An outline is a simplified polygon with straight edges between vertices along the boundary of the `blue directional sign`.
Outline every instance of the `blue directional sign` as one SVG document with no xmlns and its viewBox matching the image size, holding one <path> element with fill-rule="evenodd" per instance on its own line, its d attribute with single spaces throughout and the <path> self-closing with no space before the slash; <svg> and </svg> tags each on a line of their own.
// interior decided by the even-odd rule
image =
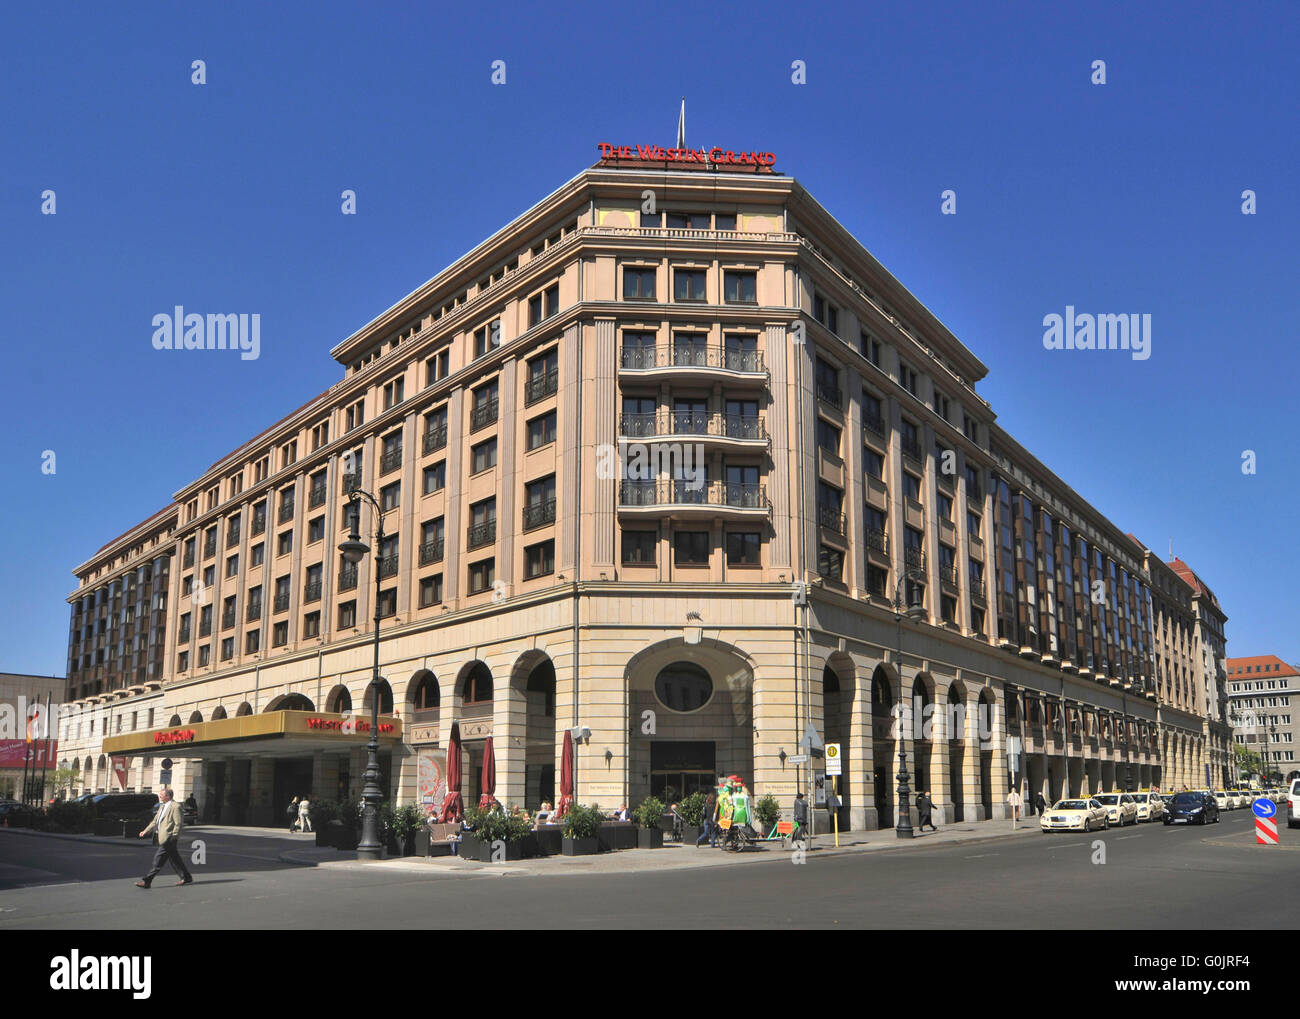
<svg viewBox="0 0 1300 1019">
<path fill-rule="evenodd" d="M 1259 817 L 1267 819 L 1273 817 L 1276 813 L 1277 809 L 1275 804 L 1270 800 L 1266 798 L 1262 798 L 1254 802 L 1252 807 L 1254 814 Z"/>
</svg>

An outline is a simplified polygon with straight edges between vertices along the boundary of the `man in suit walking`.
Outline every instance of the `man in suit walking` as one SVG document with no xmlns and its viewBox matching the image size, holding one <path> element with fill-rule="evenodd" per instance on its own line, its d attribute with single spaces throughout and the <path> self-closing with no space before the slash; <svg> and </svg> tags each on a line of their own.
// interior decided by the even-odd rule
<svg viewBox="0 0 1300 1019">
<path fill-rule="evenodd" d="M 165 789 L 159 793 L 160 805 L 152 821 L 140 834 L 142 838 L 157 830 L 158 846 L 151 869 L 141 881 L 136 882 L 137 887 L 150 888 L 153 880 L 160 872 L 165 862 L 169 861 L 180 877 L 177 886 L 190 884 L 194 881 L 178 851 L 178 842 L 183 826 L 180 807 L 173 800 L 173 790 Z"/>
</svg>

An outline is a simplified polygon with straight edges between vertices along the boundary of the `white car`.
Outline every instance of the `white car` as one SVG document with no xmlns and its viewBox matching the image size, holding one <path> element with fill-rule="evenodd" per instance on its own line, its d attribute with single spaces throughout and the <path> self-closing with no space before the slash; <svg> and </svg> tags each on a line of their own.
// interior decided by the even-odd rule
<svg viewBox="0 0 1300 1019">
<path fill-rule="evenodd" d="M 1232 809 L 1232 800 L 1229 794 L 1224 790 L 1213 790 L 1210 793 L 1215 799 L 1220 811 L 1226 811 Z"/>
<path fill-rule="evenodd" d="M 1041 815 L 1040 827 L 1043 832 L 1055 830 L 1076 830 L 1086 832 L 1110 827 L 1106 809 L 1095 798 L 1060 799 Z"/>
<path fill-rule="evenodd" d="M 1165 811 L 1164 802 L 1159 794 L 1148 792 L 1139 792 L 1132 795 L 1138 807 L 1138 820 L 1150 822 L 1162 819 Z"/>
<path fill-rule="evenodd" d="M 1108 820 L 1111 825 L 1121 826 L 1138 823 L 1138 806 L 1132 795 L 1127 793 L 1105 793 L 1092 797 L 1106 809 L 1108 816 Z"/>
<path fill-rule="evenodd" d="M 1239 789 L 1234 789 L 1229 791 L 1229 796 L 1233 799 L 1232 809 L 1240 809 L 1246 805 L 1247 800 L 1244 792 Z"/>
<path fill-rule="evenodd" d="M 1300 826 L 1300 779 L 1292 779 L 1286 798 L 1287 804 L 1287 823 L 1289 828 Z"/>
</svg>

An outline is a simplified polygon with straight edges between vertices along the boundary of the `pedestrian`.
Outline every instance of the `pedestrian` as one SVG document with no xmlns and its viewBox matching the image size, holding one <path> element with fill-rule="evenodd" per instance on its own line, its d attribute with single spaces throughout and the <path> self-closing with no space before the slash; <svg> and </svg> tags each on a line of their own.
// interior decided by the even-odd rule
<svg viewBox="0 0 1300 1019">
<path fill-rule="evenodd" d="M 302 832 L 313 832 L 310 817 L 310 805 L 309 794 L 305 794 L 300 801 L 299 806 L 298 815 Z"/>
<path fill-rule="evenodd" d="M 808 805 L 803 792 L 797 792 L 793 809 L 793 817 L 794 823 L 792 837 L 797 835 L 800 842 L 806 842 L 808 821 Z"/>
<path fill-rule="evenodd" d="M 158 847 L 150 870 L 141 881 L 136 882 L 137 887 L 149 889 L 153 880 L 161 870 L 165 862 L 169 861 L 181 880 L 176 883 L 178 887 L 192 883 L 193 879 L 178 851 L 178 839 L 184 827 L 179 804 L 173 803 L 173 790 L 163 789 L 159 794 L 160 806 L 152 821 L 138 836 L 142 838 L 156 831 Z"/>
<path fill-rule="evenodd" d="M 1007 797 L 1007 802 L 1011 810 L 1013 816 L 1013 820 L 1020 821 L 1021 798 L 1018 792 L 1013 788 L 1009 793 Z"/>
<path fill-rule="evenodd" d="M 296 795 L 286 809 L 286 816 L 288 819 L 288 831 L 291 835 L 295 832 L 299 817 L 299 799 Z"/>
<path fill-rule="evenodd" d="M 1037 811 L 1040 815 L 1045 813 L 1048 805 L 1041 791 L 1036 794 L 1036 798 L 1035 802 Z"/>
<path fill-rule="evenodd" d="M 918 830 L 924 831 L 926 825 L 930 826 L 931 830 L 937 831 L 937 826 L 934 825 L 932 818 L 933 805 L 928 792 L 921 792 L 917 798 L 917 805 L 919 816 L 919 823 Z"/>
<path fill-rule="evenodd" d="M 706 797 L 703 814 L 704 827 L 696 843 L 696 847 L 698 847 L 711 839 L 714 829 L 714 816 L 717 800 L 715 792 L 711 790 Z"/>
</svg>

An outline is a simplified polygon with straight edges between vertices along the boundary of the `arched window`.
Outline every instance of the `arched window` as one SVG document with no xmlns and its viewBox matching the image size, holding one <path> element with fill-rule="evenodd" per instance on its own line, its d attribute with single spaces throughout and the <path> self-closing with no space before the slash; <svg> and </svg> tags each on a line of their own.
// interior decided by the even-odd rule
<svg viewBox="0 0 1300 1019">
<path fill-rule="evenodd" d="M 236 717 L 241 717 L 253 714 L 251 706 L 248 702 L 242 702 L 238 708 L 236 713 Z"/>
<path fill-rule="evenodd" d="M 314 711 L 314 706 L 308 698 L 304 695 L 295 693 L 285 696 L 276 707 L 276 710 L 283 711 Z"/>
<path fill-rule="evenodd" d="M 468 705 L 478 703 L 492 702 L 493 696 L 493 684 L 491 672 L 482 662 L 476 662 L 464 679 L 462 689 L 462 703 Z"/>
<path fill-rule="evenodd" d="M 212 720 L 219 720 L 227 718 L 227 713 L 224 707 L 219 706 L 213 711 Z"/>
<path fill-rule="evenodd" d="M 413 697 L 413 708 L 416 721 L 434 721 L 440 705 L 440 688 L 434 673 L 426 671 L 417 685 Z"/>
<path fill-rule="evenodd" d="M 181 725 L 181 719 L 178 714 L 174 714 L 171 718 L 168 723 L 168 727 L 173 727 Z"/>
<path fill-rule="evenodd" d="M 543 694 L 543 715 L 547 717 L 555 716 L 555 701 L 556 679 L 553 663 L 549 659 L 535 666 L 529 674 L 526 684 L 526 692 Z"/>
<path fill-rule="evenodd" d="M 840 692 L 840 681 L 838 675 L 833 668 L 828 665 L 824 667 L 822 680 L 824 694 Z"/>
<path fill-rule="evenodd" d="M 196 710 L 190 716 L 187 724 L 197 724 L 203 722 L 203 718 L 202 713 Z"/>
<path fill-rule="evenodd" d="M 655 680 L 655 693 L 661 704 L 670 710 L 685 712 L 699 710 L 710 700 L 714 687 L 707 671 L 692 663 L 683 661 L 671 664 L 660 671 Z"/>
<path fill-rule="evenodd" d="M 346 713 L 352 711 L 352 699 L 349 691 L 345 687 L 337 690 L 332 706 L 330 710 L 336 713 Z"/>
<path fill-rule="evenodd" d="M 383 714 L 391 714 L 393 710 L 393 695 L 391 687 L 385 678 L 380 677 L 379 682 L 380 695 L 379 700 L 379 711 Z M 363 699 L 363 708 L 366 712 L 372 709 L 375 686 L 373 684 L 368 684 Z"/>
</svg>

